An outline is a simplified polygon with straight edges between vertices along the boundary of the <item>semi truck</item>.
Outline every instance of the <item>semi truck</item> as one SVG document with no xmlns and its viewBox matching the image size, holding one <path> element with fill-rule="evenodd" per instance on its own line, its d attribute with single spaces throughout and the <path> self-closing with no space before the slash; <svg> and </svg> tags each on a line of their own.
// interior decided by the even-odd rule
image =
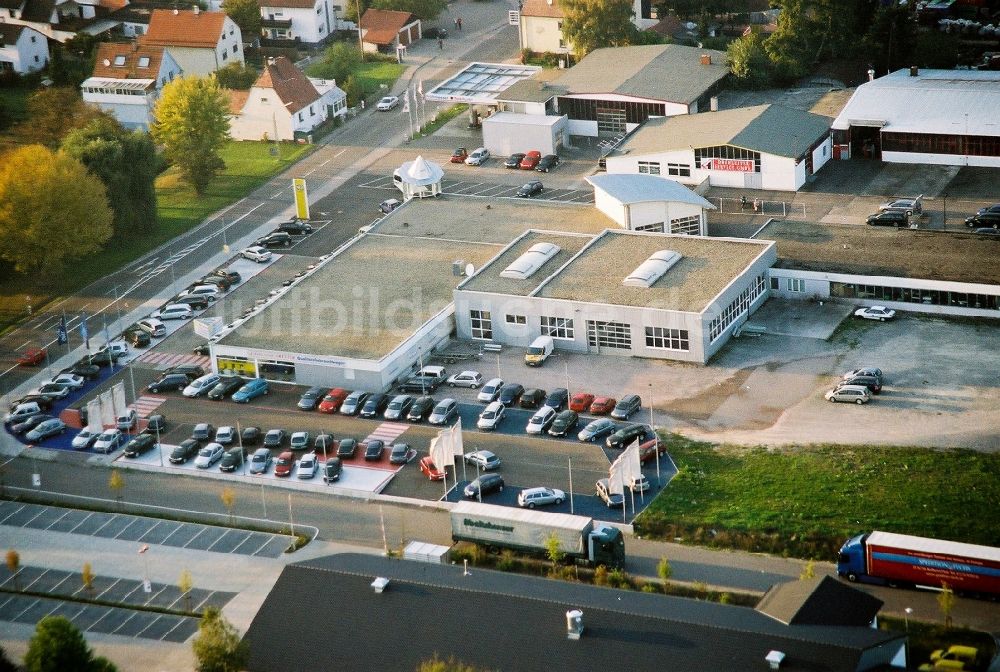
<svg viewBox="0 0 1000 672">
<path fill-rule="evenodd" d="M 853 537 L 843 544 L 838 557 L 838 574 L 852 581 L 894 586 L 941 588 L 943 584 L 959 594 L 1000 596 L 1000 548 L 877 531 Z"/>
<path fill-rule="evenodd" d="M 561 550 L 574 559 L 593 566 L 603 565 L 615 569 L 624 568 L 625 548 L 623 534 L 619 529 L 584 516 L 529 510 L 463 501 L 456 504 L 451 510 L 452 540 L 473 542 L 491 548 L 503 548 L 542 556 L 547 550 L 547 541 L 554 535 L 560 542 Z"/>
</svg>

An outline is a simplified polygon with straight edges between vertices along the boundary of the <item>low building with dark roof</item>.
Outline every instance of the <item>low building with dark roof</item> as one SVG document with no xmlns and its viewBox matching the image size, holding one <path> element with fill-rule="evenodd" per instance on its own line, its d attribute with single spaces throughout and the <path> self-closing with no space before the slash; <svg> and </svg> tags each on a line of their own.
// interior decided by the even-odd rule
<svg viewBox="0 0 1000 672">
<path fill-rule="evenodd" d="M 436 654 L 494 671 L 547 670 L 554 672 L 605 669 L 672 670 L 724 672 L 769 669 L 768 658 L 782 657 L 781 671 L 849 672 L 906 667 L 906 640 L 903 634 L 853 626 L 785 625 L 753 609 L 471 568 L 466 574 L 461 566 L 433 564 L 355 554 L 341 554 L 287 566 L 246 632 L 251 672 L 313 672 L 317 670 L 413 670 Z M 582 633 L 578 639 L 568 638 L 567 611 L 582 611 Z M 380 593 L 371 584 L 379 577 L 389 580 Z M 303 618 L 303 605 L 309 605 L 308 617 Z"/>
<path fill-rule="evenodd" d="M 643 173 L 664 175 L 685 184 L 696 185 L 708 180 L 711 186 L 774 190 L 796 191 L 831 158 L 832 144 L 829 118 L 808 112 L 776 105 L 762 105 L 716 112 L 652 119 L 633 133 L 606 158 L 608 173 Z"/>
<path fill-rule="evenodd" d="M 824 576 L 775 585 L 766 593 L 756 607 L 757 611 L 765 614 L 786 625 L 850 626 L 869 627 L 875 622 L 878 613 L 884 604 L 882 600 L 868 593 L 856 589 L 830 576 Z"/>
</svg>

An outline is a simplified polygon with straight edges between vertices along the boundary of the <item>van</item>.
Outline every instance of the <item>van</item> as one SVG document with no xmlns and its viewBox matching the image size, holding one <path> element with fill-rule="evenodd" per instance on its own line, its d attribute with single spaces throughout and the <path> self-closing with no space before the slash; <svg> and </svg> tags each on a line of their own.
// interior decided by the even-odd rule
<svg viewBox="0 0 1000 672">
<path fill-rule="evenodd" d="M 38 402 L 31 401 L 19 404 L 6 416 L 5 421 L 7 424 L 21 419 L 25 419 L 33 415 L 39 414 L 42 412 L 42 408 Z"/>
<path fill-rule="evenodd" d="M 525 355 L 525 363 L 530 366 L 541 366 L 548 357 L 552 354 L 554 347 L 554 343 L 551 336 L 539 336 L 530 345 Z"/>
<path fill-rule="evenodd" d="M 192 398 L 201 396 L 205 394 L 220 381 L 220 375 L 213 373 L 209 373 L 192 381 L 182 392 L 183 396 Z"/>
</svg>

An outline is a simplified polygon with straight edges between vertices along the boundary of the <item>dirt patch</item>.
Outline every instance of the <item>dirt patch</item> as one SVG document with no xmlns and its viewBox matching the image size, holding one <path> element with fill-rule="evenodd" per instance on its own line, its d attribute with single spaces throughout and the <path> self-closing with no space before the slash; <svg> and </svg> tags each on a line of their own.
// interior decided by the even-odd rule
<svg viewBox="0 0 1000 672">
<path fill-rule="evenodd" d="M 731 396 L 738 393 L 743 385 L 753 372 L 753 368 L 739 369 L 729 378 L 713 385 L 696 395 L 669 402 L 664 408 L 670 415 L 689 420 L 706 420 L 710 418 L 722 403 Z"/>
</svg>

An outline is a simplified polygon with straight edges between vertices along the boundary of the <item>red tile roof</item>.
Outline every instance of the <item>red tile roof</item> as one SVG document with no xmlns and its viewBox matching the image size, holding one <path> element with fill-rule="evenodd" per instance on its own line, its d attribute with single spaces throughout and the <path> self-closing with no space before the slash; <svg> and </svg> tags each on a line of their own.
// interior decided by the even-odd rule
<svg viewBox="0 0 1000 672">
<path fill-rule="evenodd" d="M 407 12 L 375 9 L 367 9 L 361 19 L 360 25 L 364 32 L 364 42 L 380 45 L 387 45 L 393 43 L 404 26 L 419 20 L 416 16 Z"/>
<path fill-rule="evenodd" d="M 316 0 L 259 0 L 258 5 L 262 8 L 272 7 L 281 8 L 295 8 L 312 9 L 316 4 Z"/>
<path fill-rule="evenodd" d="M 230 113 L 235 116 L 240 114 L 249 96 L 250 91 L 234 90 L 225 89 L 224 92 L 228 95 L 229 109 Z"/>
<path fill-rule="evenodd" d="M 253 87 L 273 89 L 280 100 L 285 104 L 289 112 L 293 114 L 313 103 L 319 99 L 320 95 L 306 76 L 286 57 L 278 57 L 266 66 L 263 72 L 255 83 Z"/>
<path fill-rule="evenodd" d="M 563 18 L 563 12 L 559 5 L 559 0 L 524 0 L 520 15 L 531 17 Z"/>
<path fill-rule="evenodd" d="M 155 46 L 141 46 L 130 43 L 103 43 L 98 46 L 93 76 L 120 79 L 157 79 L 164 53 L 164 48 Z M 140 59 L 149 59 L 145 67 L 140 66 Z"/>
<path fill-rule="evenodd" d="M 168 46 L 215 48 L 223 33 L 226 14 L 219 12 L 156 9 L 152 13 L 147 33 L 141 40 L 142 44 L 158 46 Z"/>
</svg>

